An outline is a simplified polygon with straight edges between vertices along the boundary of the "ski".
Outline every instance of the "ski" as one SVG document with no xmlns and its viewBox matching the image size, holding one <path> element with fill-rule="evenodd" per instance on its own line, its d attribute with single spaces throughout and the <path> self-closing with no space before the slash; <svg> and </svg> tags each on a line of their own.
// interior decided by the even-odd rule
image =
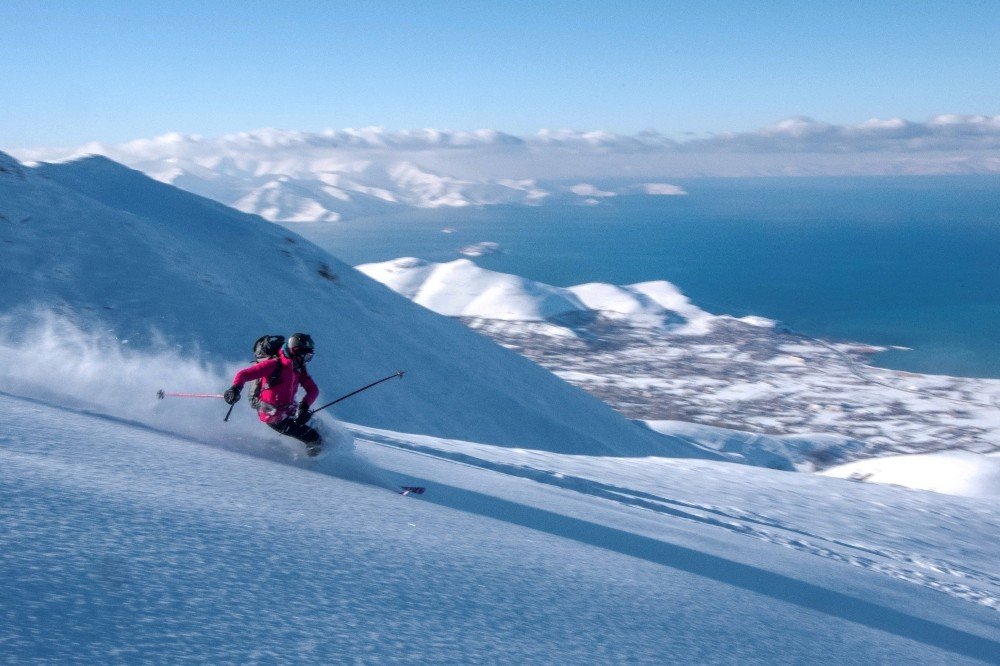
<svg viewBox="0 0 1000 666">
<path fill-rule="evenodd" d="M 425 487 L 411 486 L 402 486 L 402 488 L 398 493 L 405 496 L 410 494 L 419 495 L 424 493 L 426 489 Z"/>
</svg>

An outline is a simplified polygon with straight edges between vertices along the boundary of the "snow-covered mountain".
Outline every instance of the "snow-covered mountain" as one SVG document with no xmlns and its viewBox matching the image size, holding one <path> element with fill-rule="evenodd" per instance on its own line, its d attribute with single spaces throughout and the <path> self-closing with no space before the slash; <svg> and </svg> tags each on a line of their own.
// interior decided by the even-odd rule
<svg viewBox="0 0 1000 666">
<path fill-rule="evenodd" d="M 919 470 L 934 468 L 934 463 L 900 458 L 890 473 L 846 472 L 851 478 L 976 495 L 1000 495 L 1000 480 L 995 473 L 995 459 L 983 454 L 1000 450 L 1000 381 L 893 372 L 870 365 L 875 348 L 865 344 L 819 340 L 796 334 L 759 317 L 738 318 L 709 314 L 692 303 L 675 286 L 663 281 L 631 285 L 592 284 L 561 288 L 479 268 L 467 260 L 438 264 L 408 257 L 357 268 L 423 306 L 459 319 L 474 329 L 528 356 L 568 381 L 595 394 L 627 416 L 646 420 L 651 428 L 711 449 L 732 460 L 787 470 L 814 471 L 865 458 L 962 450 L 967 456 L 960 465 L 949 454 L 925 460 L 950 463 L 938 482 L 928 480 Z"/>
<path fill-rule="evenodd" d="M 312 373 L 329 399 L 399 369 L 407 371 L 404 381 L 338 405 L 337 414 L 355 423 L 502 444 L 583 453 L 714 455 L 635 425 L 587 394 L 568 385 L 536 365 L 451 321 L 413 304 L 287 230 L 160 182 L 101 157 L 27 170 L 5 155 L 0 174 L 0 242 L 5 257 L 0 269 L 0 313 L 5 313 L 4 336 L 14 348 L 28 347 L 54 317 L 63 317 L 106 342 L 137 350 L 181 349 L 212 364 L 226 364 L 215 385 L 160 386 L 162 378 L 146 377 L 150 397 L 158 389 L 218 392 L 259 334 L 311 331 L 319 346 Z M 22 373 L 67 372 L 65 357 L 39 358 L 28 352 L 33 364 Z M 109 386 L 122 379 L 106 376 Z"/>
<path fill-rule="evenodd" d="M 943 174 L 998 173 L 995 147 L 1000 144 L 1000 116 L 962 116 L 949 113 L 919 123 L 900 119 L 872 119 L 858 124 L 840 126 L 797 116 L 753 131 L 676 140 L 652 131 L 627 136 L 605 131 L 545 130 L 523 138 L 495 130 L 460 131 L 428 129 L 399 131 L 371 128 L 303 132 L 268 128 L 208 138 L 174 133 L 117 144 L 89 143 L 79 147 L 19 149 L 15 156 L 30 161 L 62 161 L 92 154 L 102 155 L 140 170 L 157 179 L 274 221 L 329 221 L 362 217 L 408 207 L 476 206 L 506 203 L 534 205 L 556 202 L 595 205 L 619 195 L 674 196 L 686 193 L 672 178 L 775 176 Z"/>
<path fill-rule="evenodd" d="M 683 187 L 639 178 L 610 192 L 587 182 L 541 182 L 538 177 L 517 175 L 525 170 L 519 166 L 489 168 L 512 157 L 520 163 L 536 149 L 521 139 L 497 131 L 453 132 L 430 130 L 418 132 L 388 132 L 376 129 L 354 130 L 316 134 L 266 129 L 207 139 L 196 136 L 173 134 L 119 145 L 91 144 L 66 150 L 38 150 L 20 151 L 33 160 L 62 161 L 100 154 L 142 171 L 158 180 L 273 221 L 327 222 L 368 216 L 411 208 L 461 207 L 504 204 L 536 205 L 552 201 L 592 204 L 603 198 L 624 194 L 649 196 L 684 195 Z M 558 153 L 562 146 L 579 145 L 600 151 L 601 137 L 582 135 L 577 139 L 555 134 L 539 136 L 538 146 Z"/>
<path fill-rule="evenodd" d="M 465 258 L 438 264 L 409 256 L 384 262 L 360 265 L 357 269 L 417 303 L 446 316 L 525 322 L 546 322 L 556 325 L 561 318 L 579 319 L 598 315 L 623 320 L 635 326 L 652 327 L 684 334 L 705 333 L 715 320 L 733 318 L 712 315 L 697 307 L 673 285 L 663 280 L 624 286 L 596 283 L 561 288 L 481 268 Z M 752 326 L 768 326 L 771 322 L 755 317 L 738 320 Z"/>
<path fill-rule="evenodd" d="M 287 230 L 153 180 L 100 157 L 31 170 L 0 153 L 0 663 L 596 663 L 1000 663 L 999 515 L 993 498 L 956 497 L 720 462 L 740 434 L 655 423 L 667 436 L 642 428 L 516 354 L 386 288 Z M 407 376 L 337 406 L 342 425 L 325 412 L 314 420 L 332 445 L 319 459 L 303 458 L 301 446 L 262 427 L 241 403 L 229 424 L 219 400 L 155 400 L 156 388 L 220 391 L 258 333 L 309 329 L 320 345 L 311 370 L 329 398 L 402 367 Z M 765 328 L 705 314 L 663 285 L 550 293 L 536 285 L 503 279 L 499 296 L 475 306 L 485 313 L 510 302 L 536 316 L 599 305 L 664 332 L 691 326 Z M 466 309 L 476 302 L 439 290 L 443 302 Z M 418 499 L 393 492 L 402 484 L 426 486 Z M 476 279 L 467 264 L 451 270 Z"/>
</svg>

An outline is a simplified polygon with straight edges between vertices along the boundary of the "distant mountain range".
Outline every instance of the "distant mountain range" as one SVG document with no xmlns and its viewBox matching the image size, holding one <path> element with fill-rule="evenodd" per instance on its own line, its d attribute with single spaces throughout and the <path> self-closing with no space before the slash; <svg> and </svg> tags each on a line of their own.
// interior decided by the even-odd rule
<svg viewBox="0 0 1000 666">
<path fill-rule="evenodd" d="M 22 160 L 58 162 L 93 154 L 106 156 L 164 182 L 273 221 L 329 222 L 382 214 L 411 207 L 427 208 L 495 205 L 598 204 L 620 195 L 673 196 L 686 194 L 684 188 L 671 179 L 699 177 L 974 174 L 1000 174 L 1000 116 L 939 116 L 921 124 L 894 118 L 841 127 L 805 118 L 792 118 L 753 132 L 721 134 L 678 141 L 653 131 L 626 136 L 609 132 L 543 131 L 525 139 L 495 130 L 463 131 L 428 130 L 396 131 L 373 128 L 307 132 L 265 129 L 210 138 L 176 133 L 114 145 L 95 142 L 72 148 L 19 150 L 14 154 Z"/>
<path fill-rule="evenodd" d="M 504 171 L 504 162 L 522 161 L 538 149 L 513 136 L 495 132 L 434 132 L 392 133 L 372 130 L 317 134 L 264 130 L 211 139 L 176 134 L 115 146 L 91 144 L 64 151 L 24 151 L 32 159 L 60 162 L 92 155 L 103 155 L 139 170 L 160 181 L 276 222 L 328 222 L 388 213 L 409 208 L 461 207 L 505 204 L 534 205 L 556 202 L 592 205 L 615 195 L 673 196 L 685 194 L 682 187 L 664 182 L 629 181 L 612 190 L 579 180 L 543 183 L 537 178 L 489 174 Z M 546 150 L 598 149 L 608 137 L 598 135 L 551 135 L 545 144 Z M 511 171 L 521 171 L 523 166 L 508 165 Z M 482 161 L 495 163 L 483 169 Z"/>
</svg>

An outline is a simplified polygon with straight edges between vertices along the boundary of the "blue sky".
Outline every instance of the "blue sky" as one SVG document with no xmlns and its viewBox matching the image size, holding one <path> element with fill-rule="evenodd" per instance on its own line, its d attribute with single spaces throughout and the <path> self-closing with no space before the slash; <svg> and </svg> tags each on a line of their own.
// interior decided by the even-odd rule
<svg viewBox="0 0 1000 666">
<path fill-rule="evenodd" d="M 673 137 L 755 129 L 798 114 L 837 124 L 895 117 L 921 121 L 940 113 L 1000 115 L 1000 2 L 637 2 L 474 2 L 211 2 L 73 2 L 4 0 L 0 5 L 0 148 L 70 145 L 92 140 L 115 142 L 176 131 L 210 136 L 268 126 L 309 131 L 350 127 L 496 129 L 523 136 L 544 128 L 600 129 L 629 134 L 653 128 Z"/>
</svg>

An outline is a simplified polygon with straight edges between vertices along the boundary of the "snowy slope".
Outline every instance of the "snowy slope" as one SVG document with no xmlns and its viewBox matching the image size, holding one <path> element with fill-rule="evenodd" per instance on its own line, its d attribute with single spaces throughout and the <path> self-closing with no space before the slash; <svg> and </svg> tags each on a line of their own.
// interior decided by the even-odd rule
<svg viewBox="0 0 1000 666">
<path fill-rule="evenodd" d="M 80 339 L 128 349 L 179 348 L 213 365 L 227 364 L 213 384 L 163 385 L 164 377 L 146 376 L 134 403 L 159 389 L 218 392 L 248 355 L 253 339 L 264 333 L 308 331 L 318 340 L 318 353 L 311 369 L 324 392 L 320 399 L 330 399 L 400 369 L 408 371 L 404 382 L 388 385 L 337 406 L 336 413 L 350 421 L 394 429 L 569 452 L 596 453 L 706 455 L 688 444 L 645 431 L 584 392 L 571 387 L 534 364 L 447 319 L 406 301 L 293 233 L 154 180 L 101 157 L 27 171 L 5 156 L 0 177 L 0 239 L 5 254 L 0 270 L 0 314 L 6 313 L 2 332 L 16 359 L 19 349 L 35 360 L 31 370 L 67 374 L 76 338 L 44 359 L 30 353 L 32 342 L 64 318 L 84 332 Z M 104 379 L 110 385 L 122 380 L 112 374 Z"/>
<path fill-rule="evenodd" d="M 824 474 L 829 476 L 867 482 L 889 484 L 949 494 L 996 499 L 1000 497 L 1000 458 L 995 454 L 989 455 L 957 450 L 930 454 L 916 454 L 857 461 L 825 470 Z"/>
<path fill-rule="evenodd" d="M 809 433 L 794 435 L 768 435 L 679 421 L 652 420 L 645 423 L 655 431 L 695 442 L 700 446 L 715 451 L 733 461 L 778 470 L 811 472 L 816 468 L 804 461 L 820 459 L 835 461 L 864 451 L 864 443 L 841 435 L 826 433 Z"/>
<path fill-rule="evenodd" d="M 733 318 L 713 316 L 697 307 L 673 285 L 663 280 L 625 286 L 596 283 L 560 288 L 516 276 L 483 269 L 466 259 L 437 264 L 410 256 L 383 262 L 360 265 L 357 269 L 417 303 L 446 316 L 518 321 L 550 321 L 568 315 L 600 315 L 627 321 L 633 326 L 663 328 L 682 334 L 695 335 L 709 331 L 713 320 Z M 765 326 L 770 323 L 760 318 L 749 317 L 739 321 L 752 325 Z"/>
<path fill-rule="evenodd" d="M 353 451 L 346 445 L 318 462 L 298 458 L 272 435 L 221 433 L 208 409 L 197 416 L 200 435 L 182 437 L 139 420 L 131 420 L 3 394 L 0 407 L 8 420 L 0 439 L 0 661 L 73 663 L 530 663 L 951 664 L 1000 662 L 1000 552 L 995 538 L 1000 523 L 995 504 L 705 461 L 567 456 L 358 429 Z M 421 498 L 402 497 L 379 486 L 390 481 L 418 481 L 429 487 Z"/>
<path fill-rule="evenodd" d="M 443 315 L 512 320 L 540 321 L 585 310 L 586 306 L 572 292 L 511 275 L 481 269 L 466 258 L 443 264 L 437 264 L 414 258 L 401 258 L 389 262 L 361 265 L 357 269 L 417 303 Z"/>
<path fill-rule="evenodd" d="M 0 662 L 7 663 L 733 663 L 1000 663 L 1000 516 L 994 502 L 666 455 L 699 453 L 687 439 L 662 437 L 623 418 L 527 361 L 363 276 L 295 235 L 99 159 L 31 171 L 0 154 L 0 414 Z M 402 366 L 408 378 L 380 387 L 336 413 L 365 425 L 340 425 L 328 411 L 316 419 L 332 445 L 321 459 L 305 459 L 298 444 L 261 427 L 242 404 L 227 424 L 219 400 L 154 400 L 156 387 L 219 391 L 258 332 L 309 329 L 321 342 L 313 373 L 332 396 Z M 631 317 L 633 291 L 590 290 Z M 428 486 L 419 499 L 392 492 L 402 482 Z M 534 285 L 512 284 L 534 306 Z M 490 307 L 511 301 L 502 293 Z"/>
</svg>

